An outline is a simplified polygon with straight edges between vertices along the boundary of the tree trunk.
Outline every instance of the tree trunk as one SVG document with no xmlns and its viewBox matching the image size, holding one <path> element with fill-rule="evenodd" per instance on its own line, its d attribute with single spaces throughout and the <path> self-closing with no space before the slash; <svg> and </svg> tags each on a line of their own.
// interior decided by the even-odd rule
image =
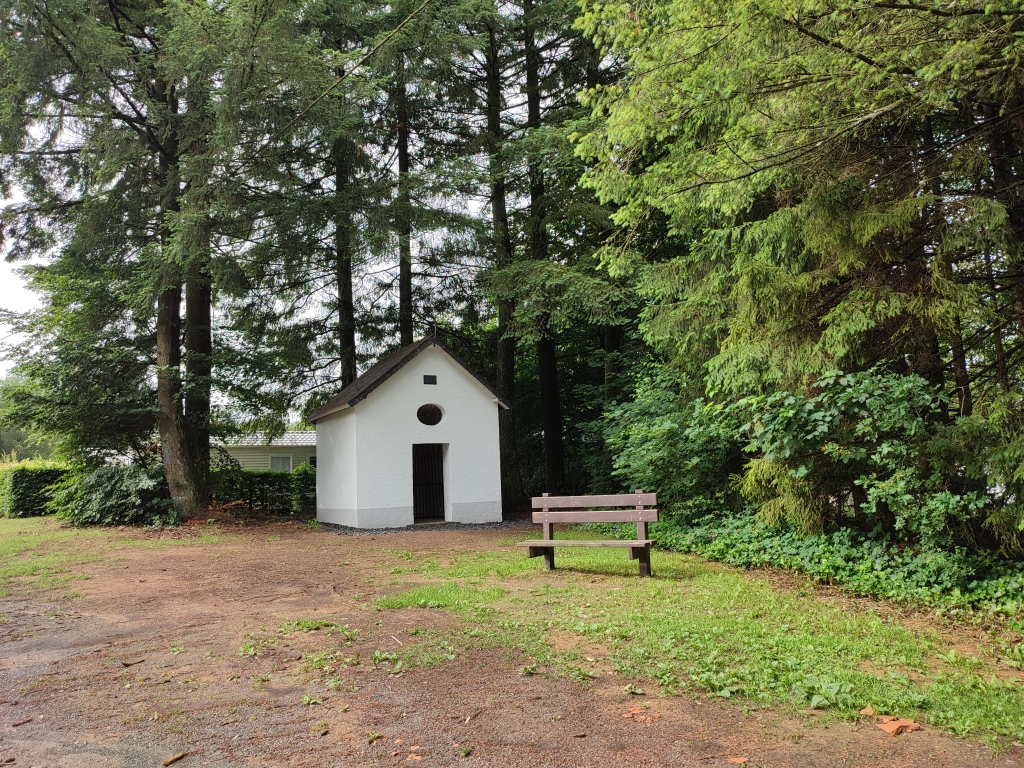
<svg viewBox="0 0 1024 768">
<path fill-rule="evenodd" d="M 1002 336 L 1006 324 L 1001 322 L 993 331 L 994 349 L 998 383 L 1005 393 L 1009 391 L 1009 382 Z M 993 303 L 998 303 L 999 297 L 992 265 L 991 253 L 986 252 L 985 259 L 988 286 Z"/>
<path fill-rule="evenodd" d="M 180 337 L 181 323 L 180 314 L 181 286 L 171 286 L 163 290 L 158 297 L 156 336 L 157 402 L 159 413 L 157 420 L 160 439 L 162 461 L 171 498 L 177 513 L 185 517 L 189 511 L 186 504 L 188 482 L 182 457 L 180 364 L 181 360 Z"/>
<path fill-rule="evenodd" d="M 607 325 L 603 329 L 604 363 L 604 397 L 607 402 L 613 401 L 618 392 L 619 354 L 624 337 L 624 328 L 620 325 Z"/>
<path fill-rule="evenodd" d="M 565 481 L 563 429 L 558 381 L 555 339 L 546 318 L 537 347 L 538 369 L 545 454 L 546 492 L 557 494 L 564 492 Z M 530 197 L 529 234 L 530 258 L 536 261 L 546 260 L 548 256 L 544 173 L 540 157 L 535 154 L 527 159 Z M 536 45 L 533 24 L 533 0 L 524 0 L 525 72 L 527 103 L 527 129 L 533 131 L 539 129 L 541 125 L 540 80 L 541 55 Z"/>
<path fill-rule="evenodd" d="M 335 169 L 335 275 L 338 304 L 338 331 L 340 382 L 342 388 L 353 382 L 357 376 L 354 297 L 353 285 L 352 222 L 352 209 L 354 198 L 351 188 L 355 145 L 350 139 L 337 138 L 332 149 Z"/>
<path fill-rule="evenodd" d="M 414 342 L 412 281 L 411 226 L 411 206 L 409 180 L 410 163 L 409 158 L 410 120 L 408 100 L 404 72 L 404 58 L 400 57 L 399 70 L 399 80 L 396 98 L 398 172 L 398 225 L 400 260 L 399 289 L 399 324 L 401 345 L 406 346 Z"/>
<path fill-rule="evenodd" d="M 184 519 L 193 513 L 187 465 L 183 455 L 187 449 L 183 434 L 182 394 L 181 389 L 181 308 L 182 288 L 178 277 L 165 278 L 158 298 L 156 332 L 157 400 L 159 414 L 157 420 L 160 440 L 162 461 L 170 494 L 176 513 Z M 176 133 L 171 128 L 160 149 L 160 181 L 162 186 L 160 243 L 162 252 L 167 258 L 163 266 L 167 272 L 173 274 L 174 267 L 169 256 L 172 239 L 171 217 L 180 210 L 180 175 L 178 165 L 179 148 Z M 177 105 L 174 97 L 162 83 L 158 83 L 157 89 L 161 96 L 166 99 L 172 113 L 177 112 Z"/>
<path fill-rule="evenodd" d="M 549 336 L 541 337 L 537 345 L 540 388 L 542 426 L 544 434 L 546 492 L 557 495 L 563 493 L 565 489 L 564 451 L 562 431 L 563 427 L 559 396 L 555 340 Z"/>
<path fill-rule="evenodd" d="M 956 316 L 952 333 L 951 349 L 953 361 L 953 373 L 960 407 L 958 416 L 970 416 L 973 410 L 973 403 L 963 341 L 962 328 L 960 318 Z"/>
<path fill-rule="evenodd" d="M 502 75 L 497 35 L 493 29 L 489 29 L 486 56 L 486 74 L 487 146 L 495 265 L 499 270 L 511 264 L 512 250 L 506 201 L 505 174 L 501 154 L 503 138 L 501 119 L 502 109 Z M 514 415 L 511 410 L 500 409 L 498 419 L 502 493 L 503 503 L 506 509 L 513 507 L 523 500 L 525 494 L 516 456 L 516 439 Z M 512 403 L 515 398 L 515 339 L 509 335 L 515 307 L 509 298 L 498 298 L 498 314 L 496 376 L 496 386 L 498 393 Z"/>
<path fill-rule="evenodd" d="M 186 506 L 190 515 L 201 513 L 209 504 L 211 378 L 212 372 L 212 293 L 208 265 L 208 233 L 204 232 L 198 245 L 203 254 L 190 265 L 186 278 L 185 299 L 185 382 L 183 433 L 185 447 L 183 458 L 187 480 L 186 493 Z"/>
</svg>

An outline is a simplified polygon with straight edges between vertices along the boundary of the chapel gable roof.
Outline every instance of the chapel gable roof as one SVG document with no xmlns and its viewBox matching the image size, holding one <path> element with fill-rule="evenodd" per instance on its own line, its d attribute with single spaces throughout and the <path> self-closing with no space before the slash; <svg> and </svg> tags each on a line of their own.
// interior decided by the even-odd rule
<svg viewBox="0 0 1024 768">
<path fill-rule="evenodd" d="M 426 337 L 420 341 L 402 348 L 376 363 L 349 385 L 345 387 L 307 418 L 312 423 L 332 413 L 357 404 L 424 350 L 433 346 L 440 348 L 457 364 L 469 374 L 495 398 L 501 408 L 508 409 L 512 406 L 506 399 L 499 395 L 492 385 L 478 374 L 444 343 L 434 337 Z"/>
</svg>

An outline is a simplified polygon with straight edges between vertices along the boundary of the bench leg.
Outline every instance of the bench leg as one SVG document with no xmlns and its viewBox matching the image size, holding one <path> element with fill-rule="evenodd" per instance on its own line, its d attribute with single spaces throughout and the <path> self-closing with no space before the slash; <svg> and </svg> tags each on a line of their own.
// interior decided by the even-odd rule
<svg viewBox="0 0 1024 768">
<path fill-rule="evenodd" d="M 545 570 L 554 570 L 555 566 L 555 556 L 554 547 L 544 549 L 544 560 Z M 544 540 L 553 540 L 553 523 L 542 523 Z"/>
<path fill-rule="evenodd" d="M 649 577 L 652 575 L 650 557 L 650 547 L 648 546 L 643 548 L 642 552 L 639 559 L 639 573 L 640 577 Z"/>
<path fill-rule="evenodd" d="M 639 561 L 639 574 L 642 578 L 651 576 L 650 556 L 650 549 L 648 545 L 643 547 L 630 547 L 629 551 L 630 555 L 630 559 L 635 559 Z"/>
</svg>

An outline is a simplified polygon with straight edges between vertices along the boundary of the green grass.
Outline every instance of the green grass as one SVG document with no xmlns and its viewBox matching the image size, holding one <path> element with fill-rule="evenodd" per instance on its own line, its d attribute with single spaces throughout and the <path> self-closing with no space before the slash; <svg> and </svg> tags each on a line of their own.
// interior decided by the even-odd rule
<svg viewBox="0 0 1024 768">
<path fill-rule="evenodd" d="M 957 656 L 934 627 L 913 632 L 894 618 L 884 618 L 867 609 L 836 604 L 805 590 L 779 588 L 756 576 L 686 555 L 658 552 L 652 558 L 656 579 L 638 579 L 637 566 L 621 549 L 558 549 L 555 572 L 544 572 L 541 559 L 527 559 L 520 547 L 499 550 L 453 552 L 444 566 L 433 558 L 417 563 L 403 562 L 402 572 L 414 575 L 418 586 L 378 602 L 382 608 L 443 607 L 460 612 L 467 621 L 533 658 L 541 667 L 582 681 L 610 672 L 626 681 L 642 682 L 647 693 L 688 693 L 743 700 L 748 706 L 781 707 L 791 711 L 812 711 L 823 717 L 853 718 L 867 704 L 880 713 L 913 717 L 958 734 L 1007 740 L 1024 738 L 1024 692 L 1018 682 L 995 678 L 997 654 L 981 649 L 976 656 Z"/>
<path fill-rule="evenodd" d="M 71 567 L 110 558 L 117 552 L 129 548 L 150 549 L 184 545 L 218 543 L 230 538 L 212 531 L 198 537 L 186 539 L 150 539 L 136 540 L 122 536 L 110 540 L 113 532 L 110 528 L 75 528 L 63 525 L 53 517 L 40 518 L 0 519 L 0 597 L 9 596 L 13 589 L 25 591 L 48 591 L 62 588 L 73 579 L 87 578 L 73 573 Z M 80 593 L 68 593 L 80 597 Z"/>
<path fill-rule="evenodd" d="M 501 597 L 506 591 L 497 587 L 489 587 L 481 589 L 452 582 L 444 582 L 437 584 L 424 585 L 393 596 L 380 599 L 377 604 L 384 609 L 396 609 L 409 607 L 430 608 L 462 608 L 490 603 Z"/>
</svg>

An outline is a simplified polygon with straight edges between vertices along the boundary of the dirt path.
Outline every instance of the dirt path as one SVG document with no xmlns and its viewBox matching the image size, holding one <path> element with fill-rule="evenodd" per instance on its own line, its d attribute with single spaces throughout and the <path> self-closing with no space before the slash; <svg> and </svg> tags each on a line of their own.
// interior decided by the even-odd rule
<svg viewBox="0 0 1024 768">
<path fill-rule="evenodd" d="M 767 712 L 747 714 L 736 704 L 674 696 L 629 696 L 616 676 L 604 675 L 585 687 L 567 677 L 521 676 L 526 659 L 504 647 L 475 648 L 408 671 L 370 663 L 373 652 L 390 653 L 408 644 L 411 631 L 439 638 L 468 626 L 455 613 L 424 608 L 378 611 L 372 599 L 388 590 L 385 548 L 418 552 L 457 547 L 495 548 L 502 532 L 425 531 L 366 537 L 346 537 L 284 524 L 245 528 L 230 542 L 150 550 L 124 549 L 113 558 L 79 567 L 92 577 L 81 588 L 86 597 L 58 602 L 12 597 L 0 600 L 0 611 L 9 621 L 0 628 L 0 765 L 80 768 L 157 766 L 178 753 L 187 752 L 174 766 L 331 766 L 399 765 L 520 766 L 729 766 L 746 757 L 752 766 L 1022 766 L 1019 749 L 994 759 L 985 747 L 928 729 L 895 740 L 868 723 L 811 727 Z M 296 619 L 329 621 L 350 627 L 340 634 L 324 631 L 277 632 L 277 643 L 262 643 L 276 628 Z M 314 667 L 329 664 L 337 670 L 331 686 Z"/>
</svg>

